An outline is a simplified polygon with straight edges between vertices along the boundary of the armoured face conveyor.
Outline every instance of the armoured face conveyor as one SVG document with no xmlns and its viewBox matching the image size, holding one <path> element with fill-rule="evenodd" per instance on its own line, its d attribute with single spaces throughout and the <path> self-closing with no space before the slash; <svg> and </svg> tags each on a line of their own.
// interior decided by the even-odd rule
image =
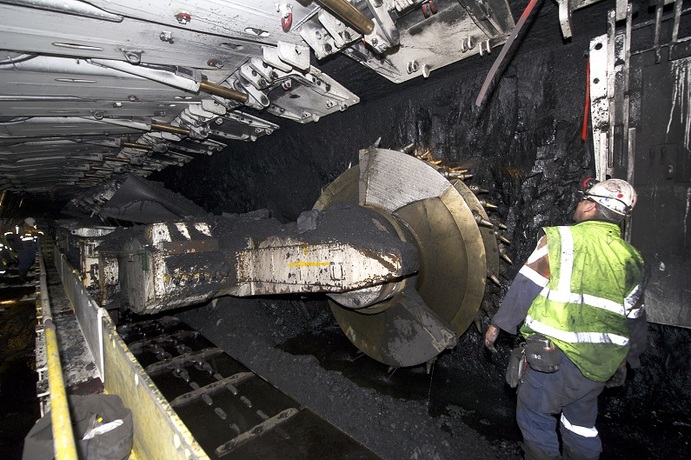
<svg viewBox="0 0 691 460">
<path fill-rule="evenodd" d="M 487 278 L 497 280 L 499 257 L 496 233 L 480 201 L 452 170 L 399 151 L 371 148 L 360 151 L 360 164 L 349 169 L 325 189 L 312 210 L 303 213 L 296 223 L 283 225 L 261 213 L 215 217 L 202 221 L 152 224 L 125 240 L 119 251 L 119 285 L 126 304 L 134 313 L 149 314 L 203 302 L 223 295 L 244 296 L 301 293 L 326 293 L 338 324 L 353 344 L 370 357 L 395 368 L 427 363 L 444 350 L 452 347 L 475 319 L 484 296 Z"/>
</svg>

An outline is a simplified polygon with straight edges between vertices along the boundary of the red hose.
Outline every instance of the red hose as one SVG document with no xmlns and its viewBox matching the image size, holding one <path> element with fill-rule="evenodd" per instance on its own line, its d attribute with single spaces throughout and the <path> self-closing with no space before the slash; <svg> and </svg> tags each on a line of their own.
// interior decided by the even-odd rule
<svg viewBox="0 0 691 460">
<path fill-rule="evenodd" d="M 585 100 L 584 107 L 583 122 L 581 135 L 581 139 L 584 143 L 587 139 L 588 131 L 589 112 L 590 106 L 590 63 L 589 56 L 588 54 L 586 65 L 586 81 Z"/>
</svg>

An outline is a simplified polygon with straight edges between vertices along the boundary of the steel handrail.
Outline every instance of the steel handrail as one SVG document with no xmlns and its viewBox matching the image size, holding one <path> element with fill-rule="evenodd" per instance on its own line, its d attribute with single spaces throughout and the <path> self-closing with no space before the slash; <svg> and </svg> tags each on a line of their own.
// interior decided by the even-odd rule
<svg viewBox="0 0 691 460">
<path fill-rule="evenodd" d="M 46 343 L 47 370 L 50 395 L 50 408 L 55 458 L 59 460 L 78 460 L 76 445 L 70 416 L 61 363 L 55 325 L 53 321 L 49 300 L 46 276 L 46 271 L 42 253 L 39 247 L 40 285 L 39 302 Z"/>
</svg>

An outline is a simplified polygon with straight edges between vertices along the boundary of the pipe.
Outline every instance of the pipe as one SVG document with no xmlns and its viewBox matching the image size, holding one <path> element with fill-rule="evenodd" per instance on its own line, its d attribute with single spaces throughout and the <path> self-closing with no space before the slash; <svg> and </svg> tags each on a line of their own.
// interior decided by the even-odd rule
<svg viewBox="0 0 691 460">
<path fill-rule="evenodd" d="M 151 127 L 145 123 L 137 122 L 130 120 L 126 120 L 111 118 L 102 118 L 102 119 L 95 120 L 100 123 L 112 124 L 113 125 L 125 127 L 138 130 L 146 131 L 150 131 Z M 94 118 L 90 117 L 80 117 L 93 122 Z"/>
<path fill-rule="evenodd" d="M 202 81 L 199 85 L 199 89 L 208 93 L 228 99 L 235 100 L 244 103 L 246 103 L 249 97 L 246 93 L 243 93 L 227 87 L 217 84 L 206 81 Z"/>
<path fill-rule="evenodd" d="M 536 5 L 539 1 L 541 4 L 541 0 L 530 0 L 530 3 L 527 5 L 512 32 L 502 48 L 499 55 L 493 64 L 486 78 L 476 99 L 475 104 L 479 108 L 483 101 L 488 88 L 494 77 L 494 76 L 509 50 L 512 44 Z"/>
<path fill-rule="evenodd" d="M 186 128 L 181 127 L 167 124 L 159 123 L 152 122 L 150 126 L 152 130 L 155 130 L 167 132 L 175 134 L 179 134 L 185 136 L 190 136 L 190 130 Z"/>
<path fill-rule="evenodd" d="M 182 89 L 193 92 L 204 91 L 221 97 L 246 103 L 249 98 L 247 94 L 235 90 L 224 86 L 206 81 L 202 81 L 198 83 L 195 80 L 180 76 L 168 71 L 150 68 L 119 61 L 102 59 L 92 59 L 88 61 L 92 64 L 128 73 Z"/>
<path fill-rule="evenodd" d="M 200 86 L 195 80 L 180 76 L 172 72 L 133 64 L 129 62 L 105 59 L 91 59 L 86 61 L 91 64 L 116 70 L 138 76 L 192 92 L 197 92 Z"/>
<path fill-rule="evenodd" d="M 119 15 L 110 13 L 102 9 L 81 1 L 75 0 L 14 0 L 14 2 L 23 6 L 34 8 L 39 8 L 66 14 L 75 15 L 114 22 L 123 22 L 123 17 Z"/>
<path fill-rule="evenodd" d="M 315 1 L 342 21 L 363 35 L 367 35 L 373 32 L 374 28 L 374 22 L 352 5 L 345 0 L 317 0 Z"/>
<path fill-rule="evenodd" d="M 130 142 L 122 142 L 122 147 L 129 148 L 139 149 L 148 150 L 153 150 L 153 146 L 152 145 L 142 144 Z"/>
<path fill-rule="evenodd" d="M 108 156 L 104 158 L 105 163 L 106 162 L 115 162 L 126 163 L 130 163 L 130 160 L 125 158 L 113 157 Z"/>
<path fill-rule="evenodd" d="M 78 459 L 65 388 L 58 347 L 55 326 L 50 308 L 44 261 L 41 253 L 39 253 L 40 277 L 40 303 L 45 334 L 50 396 L 50 407 L 55 458 L 61 460 L 74 460 Z"/>
</svg>

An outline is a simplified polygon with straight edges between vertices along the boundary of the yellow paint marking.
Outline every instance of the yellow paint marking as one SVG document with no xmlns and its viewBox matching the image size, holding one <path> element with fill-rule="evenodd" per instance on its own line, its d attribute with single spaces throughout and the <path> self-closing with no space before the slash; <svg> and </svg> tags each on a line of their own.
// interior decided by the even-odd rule
<svg viewBox="0 0 691 460">
<path fill-rule="evenodd" d="M 298 262 L 293 262 L 288 265 L 290 267 L 313 267 L 330 266 L 332 262 L 328 261 L 296 261 Z"/>
</svg>

